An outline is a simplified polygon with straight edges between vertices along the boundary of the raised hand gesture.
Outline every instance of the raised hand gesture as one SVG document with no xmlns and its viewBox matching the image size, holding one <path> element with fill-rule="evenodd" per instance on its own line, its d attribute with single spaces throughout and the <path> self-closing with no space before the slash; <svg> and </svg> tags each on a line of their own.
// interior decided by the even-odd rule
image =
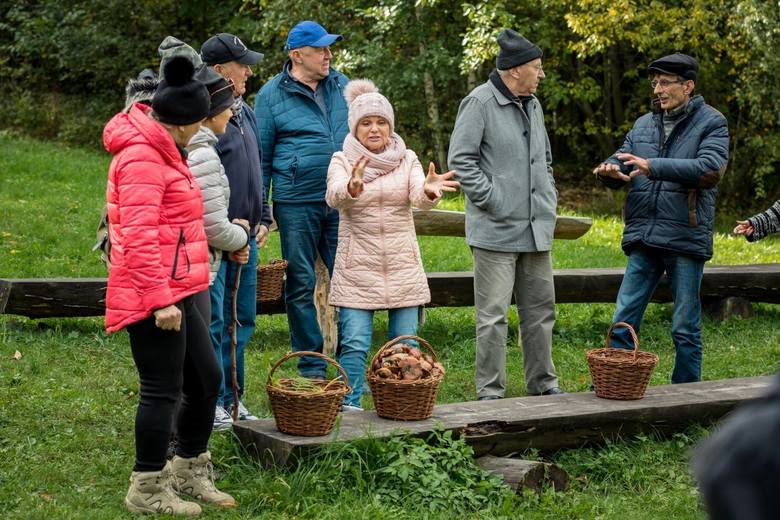
<svg viewBox="0 0 780 520">
<path fill-rule="evenodd" d="M 443 192 L 455 192 L 460 185 L 459 181 L 451 180 L 454 176 L 456 171 L 452 170 L 442 174 L 436 174 L 435 166 L 433 162 L 430 162 L 427 176 L 426 177 L 424 187 L 424 191 L 430 200 L 434 200 L 442 196 Z"/>
<path fill-rule="evenodd" d="M 369 159 L 363 156 L 361 156 L 353 166 L 350 180 L 347 187 L 350 196 L 357 197 L 363 192 L 364 188 L 363 175 L 364 177 L 365 168 L 368 163 Z"/>
</svg>

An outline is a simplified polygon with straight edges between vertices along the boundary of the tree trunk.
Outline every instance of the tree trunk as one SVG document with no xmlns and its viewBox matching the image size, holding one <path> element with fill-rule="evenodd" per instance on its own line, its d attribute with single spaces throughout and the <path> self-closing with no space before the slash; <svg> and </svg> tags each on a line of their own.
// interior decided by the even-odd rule
<svg viewBox="0 0 780 520">
<path fill-rule="evenodd" d="M 476 73 L 474 70 L 470 70 L 467 77 L 467 86 L 468 92 L 471 92 L 477 85 L 477 78 Z"/>
<path fill-rule="evenodd" d="M 437 160 L 437 170 L 439 173 L 447 171 L 446 159 L 447 160 L 446 152 L 441 133 L 439 109 L 438 109 L 436 93 L 433 78 L 426 66 L 423 76 L 423 81 L 428 115 L 432 131 L 434 154 Z M 415 12 L 417 23 L 422 27 L 422 5 L 418 4 L 415 7 Z M 420 38 L 419 45 L 419 56 L 424 59 L 427 53 L 426 43 Z M 427 172 L 425 161 L 421 161 L 423 164 L 423 170 Z"/>
<path fill-rule="evenodd" d="M 617 45 L 614 45 L 609 48 L 609 66 L 611 90 L 613 113 L 613 127 L 617 127 L 624 122 L 625 115 L 622 98 L 622 94 L 620 86 L 621 80 L 621 69 Z"/>
</svg>

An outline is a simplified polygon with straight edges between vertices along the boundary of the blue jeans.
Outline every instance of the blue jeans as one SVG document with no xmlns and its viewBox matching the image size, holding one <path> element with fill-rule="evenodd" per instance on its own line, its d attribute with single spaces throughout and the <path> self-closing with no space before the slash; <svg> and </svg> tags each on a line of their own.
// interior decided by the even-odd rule
<svg viewBox="0 0 780 520">
<path fill-rule="evenodd" d="M 372 338 L 374 311 L 342 307 L 339 311 L 339 333 L 340 337 L 338 361 L 347 373 L 352 391 L 345 397 L 344 404 L 359 407 L 365 379 L 366 362 Z M 389 317 L 388 340 L 403 335 L 416 335 L 419 306 L 388 309 Z"/>
<path fill-rule="evenodd" d="M 212 342 L 222 366 L 223 377 L 217 404 L 226 407 L 233 403 L 231 360 L 231 338 L 229 329 L 232 319 L 232 288 L 237 264 L 223 259 L 216 278 L 209 289 L 211 300 L 211 314 L 210 333 Z M 256 310 L 256 293 L 258 252 L 255 239 L 253 237 L 250 241 L 250 253 L 248 263 L 241 266 L 241 270 L 237 302 L 237 331 L 236 360 L 239 399 L 244 393 L 244 350 L 255 328 Z"/>
<path fill-rule="evenodd" d="M 330 274 L 332 275 L 338 239 L 338 211 L 327 206 L 325 202 L 313 203 L 274 203 L 273 208 L 274 214 L 280 233 L 282 255 L 288 262 L 285 286 L 285 300 L 292 351 L 308 351 L 323 352 L 323 337 L 317 319 L 317 314 L 313 299 L 313 294 L 316 282 L 315 264 L 318 253 L 322 258 Z M 326 362 L 318 358 L 308 356 L 299 359 L 298 372 L 305 377 L 324 377 L 326 372 Z"/>
<path fill-rule="evenodd" d="M 672 379 L 672 384 L 700 381 L 702 356 L 700 287 L 703 273 L 704 261 L 684 255 L 642 247 L 638 247 L 630 253 L 624 277 L 617 298 L 617 305 L 612 323 L 623 321 L 628 323 L 639 333 L 644 312 L 664 272 L 666 272 L 670 281 L 674 306 L 672 322 L 672 336 L 676 350 L 676 356 Z M 613 333 L 612 347 L 633 349 L 633 344 L 628 330 L 620 328 Z"/>
</svg>

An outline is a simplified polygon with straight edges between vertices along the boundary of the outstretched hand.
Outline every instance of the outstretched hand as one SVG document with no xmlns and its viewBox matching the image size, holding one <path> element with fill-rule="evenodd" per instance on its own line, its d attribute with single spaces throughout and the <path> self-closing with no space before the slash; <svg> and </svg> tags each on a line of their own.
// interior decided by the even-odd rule
<svg viewBox="0 0 780 520">
<path fill-rule="evenodd" d="M 427 176 L 426 177 L 424 185 L 424 191 L 430 200 L 434 200 L 442 196 L 443 192 L 455 192 L 460 185 L 459 181 L 451 180 L 454 176 L 456 171 L 452 170 L 442 174 L 437 174 L 434 163 L 430 162 Z"/>
<path fill-rule="evenodd" d="M 630 183 L 631 177 L 622 173 L 619 166 L 614 163 L 605 162 L 598 165 L 593 171 L 593 176 L 604 178 L 611 178 Z"/>
<path fill-rule="evenodd" d="M 350 180 L 347 187 L 350 196 L 357 197 L 363 192 L 364 188 L 363 175 L 364 177 L 365 168 L 368 163 L 369 159 L 363 156 L 361 156 L 353 166 Z"/>
<path fill-rule="evenodd" d="M 621 161 L 624 165 L 633 167 L 633 170 L 629 173 L 629 177 L 633 178 L 639 175 L 650 176 L 650 164 L 649 160 L 627 153 L 621 153 L 616 155 L 616 158 Z"/>
<path fill-rule="evenodd" d="M 755 230 L 753 226 L 747 221 L 743 221 L 737 220 L 737 226 L 733 229 L 733 233 L 735 234 L 749 236 L 753 234 Z"/>
</svg>

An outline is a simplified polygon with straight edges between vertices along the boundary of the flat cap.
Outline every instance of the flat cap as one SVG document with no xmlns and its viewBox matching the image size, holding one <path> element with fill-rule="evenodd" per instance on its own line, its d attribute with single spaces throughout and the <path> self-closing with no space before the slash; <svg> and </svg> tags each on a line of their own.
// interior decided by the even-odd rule
<svg viewBox="0 0 780 520">
<path fill-rule="evenodd" d="M 652 62 L 647 69 L 650 74 L 657 73 L 670 74 L 679 76 L 687 80 L 696 80 L 699 68 L 698 62 L 691 56 L 679 52 L 665 56 Z"/>
</svg>

